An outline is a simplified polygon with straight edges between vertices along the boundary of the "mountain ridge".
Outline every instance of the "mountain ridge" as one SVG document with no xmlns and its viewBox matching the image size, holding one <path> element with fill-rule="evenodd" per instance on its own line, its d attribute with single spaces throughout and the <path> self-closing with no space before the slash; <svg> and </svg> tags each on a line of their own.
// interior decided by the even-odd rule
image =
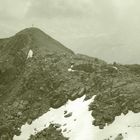
<svg viewBox="0 0 140 140">
<path fill-rule="evenodd" d="M 35 43 L 37 43 L 37 45 L 39 45 L 41 47 L 45 48 L 46 46 L 46 50 L 51 52 L 52 51 L 59 52 L 59 53 L 61 52 L 74 54 L 73 53 L 70 49 L 67 48 L 58 41 L 57 41 L 38 28 L 32 27 L 28 28 L 27 28 L 17 33 L 15 36 L 22 35 L 26 35 L 30 38 L 28 39 L 32 39 L 33 43 L 35 41 L 39 41 Z M 47 48 L 48 46 L 48 50 Z"/>
<path fill-rule="evenodd" d="M 116 117 L 122 113 L 126 114 L 130 109 L 134 112 L 140 112 L 140 102 L 139 98 L 140 84 L 140 65 L 123 65 L 115 63 L 113 64 L 108 64 L 104 61 L 97 58 L 90 57 L 83 55 L 76 54 L 59 43 L 50 37 L 40 30 L 35 28 L 28 28 L 19 32 L 14 36 L 5 40 L 0 43 L 0 111 L 2 115 L 0 115 L 0 138 L 5 137 L 11 140 L 15 134 L 19 136 L 21 126 L 27 122 L 30 124 L 32 121 L 48 111 L 50 107 L 57 108 L 65 104 L 69 100 L 74 100 L 86 94 L 86 100 L 90 98 L 94 95 L 96 95 L 95 100 L 89 107 L 95 120 L 94 120 L 93 124 L 103 129 L 107 123 L 108 124 L 112 123 Z M 31 57 L 27 57 L 30 50 L 34 53 Z"/>
</svg>

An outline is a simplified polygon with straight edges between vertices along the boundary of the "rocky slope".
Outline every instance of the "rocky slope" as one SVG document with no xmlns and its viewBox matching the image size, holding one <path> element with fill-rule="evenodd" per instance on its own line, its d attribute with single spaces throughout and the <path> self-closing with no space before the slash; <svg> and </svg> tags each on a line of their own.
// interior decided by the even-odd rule
<svg viewBox="0 0 140 140">
<path fill-rule="evenodd" d="M 44 129 L 44 130 L 39 133 L 38 133 L 35 135 L 34 136 L 32 135 L 29 140 L 68 140 L 68 138 L 66 138 L 61 134 L 61 130 L 60 130 L 56 128 L 51 124 L 49 127 L 49 128 Z"/>
<path fill-rule="evenodd" d="M 75 54 L 60 43 L 36 28 L 28 28 L 9 38 L 0 40 L 0 113 L 1 111 L 0 120 L 0 137 L 6 139 L 12 139 L 15 134 L 19 136 L 20 132 L 19 129 L 21 125 L 27 122 L 30 124 L 33 120 L 40 116 L 49 110 L 50 107 L 57 108 L 66 103 L 68 99 L 73 100 L 86 94 L 86 99 L 90 99 L 93 95 L 97 95 L 94 102 L 90 105 L 89 109 L 92 110 L 92 114 L 95 119 L 93 124 L 102 128 L 107 124 L 109 124 L 113 122 L 116 116 L 122 113 L 126 114 L 130 109 L 134 112 L 140 112 L 140 100 L 139 96 L 140 86 L 140 65 L 130 65 L 110 64 L 98 59 L 79 54 Z M 28 55 L 31 50 L 32 55 Z"/>
</svg>

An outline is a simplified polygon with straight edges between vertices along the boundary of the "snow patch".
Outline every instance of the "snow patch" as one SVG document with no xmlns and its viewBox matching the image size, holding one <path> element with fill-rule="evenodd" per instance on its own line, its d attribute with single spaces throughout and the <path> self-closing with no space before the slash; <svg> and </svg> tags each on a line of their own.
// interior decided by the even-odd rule
<svg viewBox="0 0 140 140">
<path fill-rule="evenodd" d="M 68 72 L 75 72 L 76 70 L 71 69 L 75 66 L 71 65 L 71 66 L 68 70 Z"/>
<path fill-rule="evenodd" d="M 30 49 L 28 53 L 27 58 L 28 59 L 33 57 L 33 51 Z"/>
</svg>

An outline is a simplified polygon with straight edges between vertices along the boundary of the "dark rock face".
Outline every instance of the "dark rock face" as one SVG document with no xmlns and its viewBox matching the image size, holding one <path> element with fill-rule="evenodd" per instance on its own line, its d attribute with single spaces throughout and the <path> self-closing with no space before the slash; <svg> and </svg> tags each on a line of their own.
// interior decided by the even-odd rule
<svg viewBox="0 0 140 140">
<path fill-rule="evenodd" d="M 105 125 L 113 122 L 116 116 L 120 115 L 122 113 L 127 114 L 129 110 L 136 112 L 140 112 L 140 81 L 139 66 L 124 65 L 116 64 L 108 64 L 101 60 L 83 55 L 75 54 L 70 50 L 66 48 L 60 43 L 50 37 L 38 29 L 34 28 L 30 28 L 22 31 L 10 38 L 0 40 L 0 113 L 1 111 L 0 120 L 0 139 L 4 137 L 12 138 L 13 136 L 21 126 L 27 122 L 31 124 L 33 120 L 37 118 L 48 111 L 49 111 L 50 107 L 57 108 L 65 104 L 69 99 L 74 100 L 86 94 L 86 99 L 90 98 L 96 94 L 95 101 L 89 106 L 89 110 L 92 110 L 92 115 L 95 119 L 93 124 L 103 129 Z M 29 50 L 33 50 L 33 57 L 27 60 L 27 57 Z M 68 69 L 72 65 L 74 65 L 75 72 L 69 72 Z"/>
<path fill-rule="evenodd" d="M 100 90 L 99 94 L 97 94 L 93 103 L 91 103 L 90 108 L 90 110 L 94 110 L 92 112 L 92 116 L 95 118 L 94 125 L 101 126 L 99 125 L 105 126 L 105 124 L 109 124 L 113 122 L 115 119 L 115 117 L 121 115 L 121 113 L 127 114 L 128 112 L 129 111 L 138 112 L 140 111 L 139 104 L 140 100 L 139 99 L 139 93 L 140 89 L 139 84 L 139 77 L 130 73 L 127 70 L 127 77 L 125 74 L 121 73 L 118 74 L 118 77 L 108 77 L 107 76 L 106 83 L 108 86 L 103 89 L 105 90 Z M 125 66 L 123 66 L 124 68 L 125 71 Z M 109 81 L 110 84 L 108 84 Z M 111 78 L 111 80 L 109 79 Z M 111 81 L 111 84 L 110 82 Z"/>
<path fill-rule="evenodd" d="M 67 140 L 70 138 L 65 138 L 61 133 L 61 132 L 56 129 L 57 128 L 53 126 L 55 125 L 50 125 L 49 127 L 40 132 L 34 136 L 31 136 L 29 140 Z"/>
</svg>

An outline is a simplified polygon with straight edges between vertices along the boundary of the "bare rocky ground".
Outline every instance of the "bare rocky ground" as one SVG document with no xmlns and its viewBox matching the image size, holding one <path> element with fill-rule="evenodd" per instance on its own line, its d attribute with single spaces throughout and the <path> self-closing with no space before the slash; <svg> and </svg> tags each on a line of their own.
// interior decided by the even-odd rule
<svg viewBox="0 0 140 140">
<path fill-rule="evenodd" d="M 11 140 L 15 134 L 20 136 L 20 127 L 27 122 L 31 124 L 33 120 L 37 118 L 48 111 L 50 107 L 57 108 L 65 104 L 69 100 L 67 99 L 73 100 L 86 94 L 86 99 L 90 99 L 93 95 L 97 95 L 94 102 L 90 104 L 89 110 L 92 110 L 92 115 L 95 119 L 92 125 L 99 126 L 102 130 L 106 124 L 110 124 L 114 121 L 115 117 L 120 115 L 122 113 L 127 114 L 129 110 L 133 111 L 135 113 L 140 112 L 140 65 L 134 65 L 108 64 L 101 60 L 83 55 L 75 54 L 70 50 L 66 48 L 61 44 L 50 37 L 38 29 L 34 28 L 30 28 L 22 31 L 10 38 L 0 40 L 0 113 L 1 111 L 0 120 L 0 138 L 4 140 Z M 27 55 L 30 48 L 34 53 L 32 58 L 27 59 Z M 49 129 L 46 130 L 55 134 L 55 130 Z M 73 65 L 73 72 L 67 71 Z"/>
</svg>

